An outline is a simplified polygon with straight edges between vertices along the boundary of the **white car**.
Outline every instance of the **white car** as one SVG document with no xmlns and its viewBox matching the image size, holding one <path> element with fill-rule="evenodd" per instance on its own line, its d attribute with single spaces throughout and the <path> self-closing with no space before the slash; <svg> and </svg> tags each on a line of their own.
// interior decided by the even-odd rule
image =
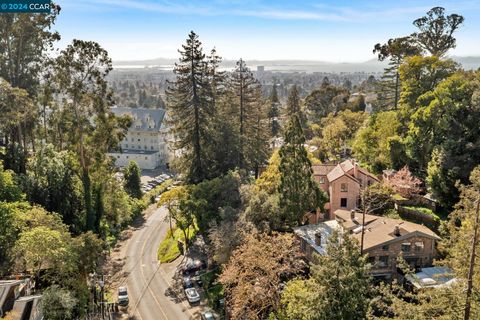
<svg viewBox="0 0 480 320">
<path fill-rule="evenodd" d="M 208 311 L 201 313 L 201 319 L 204 320 L 215 320 L 215 318 L 212 312 Z"/>
<path fill-rule="evenodd" d="M 128 294 L 127 289 L 126 287 L 119 287 L 118 290 L 118 304 L 121 306 L 127 306 L 129 302 Z"/>
<path fill-rule="evenodd" d="M 200 301 L 200 296 L 198 292 L 195 288 L 192 287 L 190 288 L 185 289 L 185 293 L 188 301 L 190 302 L 188 303 L 195 303 Z"/>
</svg>

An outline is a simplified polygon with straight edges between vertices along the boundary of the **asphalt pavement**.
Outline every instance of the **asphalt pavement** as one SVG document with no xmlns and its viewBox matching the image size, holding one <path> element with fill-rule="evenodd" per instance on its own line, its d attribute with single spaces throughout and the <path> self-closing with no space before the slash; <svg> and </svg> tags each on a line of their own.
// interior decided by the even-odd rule
<svg viewBox="0 0 480 320">
<path fill-rule="evenodd" d="M 179 299 L 168 294 L 172 281 L 172 275 L 168 267 L 159 264 L 157 257 L 158 246 L 165 236 L 169 226 L 165 219 L 167 212 L 166 207 L 161 207 L 149 216 L 147 220 L 141 228 L 133 233 L 132 237 L 128 241 L 126 251 L 126 262 L 124 269 L 129 271 L 127 283 L 130 301 L 129 306 L 129 313 L 139 320 L 168 320 L 199 319 L 198 311 L 194 313 L 188 302 Z"/>
</svg>

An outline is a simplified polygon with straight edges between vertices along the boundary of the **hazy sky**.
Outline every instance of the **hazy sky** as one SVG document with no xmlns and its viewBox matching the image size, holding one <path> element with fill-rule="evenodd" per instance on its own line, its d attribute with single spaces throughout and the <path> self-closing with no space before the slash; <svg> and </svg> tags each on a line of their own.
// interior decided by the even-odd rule
<svg viewBox="0 0 480 320">
<path fill-rule="evenodd" d="M 160 57 L 178 57 L 177 50 L 184 41 L 189 31 L 193 30 L 199 35 L 205 49 L 209 51 L 214 45 L 223 57 L 229 59 L 301 59 L 337 62 L 357 62 L 374 58 L 372 51 L 374 43 L 385 41 L 392 37 L 407 35 L 414 31 L 413 20 L 421 16 L 433 6 L 444 6 L 448 13 L 462 14 L 466 21 L 457 34 L 457 48 L 450 53 L 456 55 L 480 55 L 480 1 L 379 0 L 375 1 L 345 0 L 312 1 L 206 0 L 177 1 L 167 0 L 56 0 L 62 9 L 55 27 L 62 35 L 60 47 L 64 47 L 74 38 L 97 41 L 108 50 L 113 60 L 139 60 Z"/>
</svg>

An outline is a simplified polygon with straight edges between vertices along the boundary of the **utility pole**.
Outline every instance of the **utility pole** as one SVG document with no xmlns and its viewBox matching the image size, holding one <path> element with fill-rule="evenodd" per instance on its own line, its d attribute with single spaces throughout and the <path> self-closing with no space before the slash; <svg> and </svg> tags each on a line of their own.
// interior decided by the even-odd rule
<svg viewBox="0 0 480 320">
<path fill-rule="evenodd" d="M 101 281 L 99 282 L 101 289 L 101 303 L 100 301 L 101 311 L 102 319 L 105 319 L 105 310 L 104 303 L 105 305 L 104 296 L 104 288 L 105 284 L 104 281 L 104 277 L 103 272 L 101 276 Z"/>
<path fill-rule="evenodd" d="M 476 254 L 477 237 L 478 229 L 479 219 L 480 199 L 477 200 L 475 215 L 474 233 L 472 241 L 472 246 L 470 260 L 469 268 L 467 285 L 466 300 L 465 309 L 464 320 L 470 320 L 471 302 L 471 296 L 473 284 L 474 269 Z"/>
<path fill-rule="evenodd" d="M 361 229 L 362 227 L 361 234 L 361 239 L 360 254 L 363 255 L 364 242 L 365 228 L 365 222 L 366 208 L 364 207 L 362 211 L 362 222 Z"/>
</svg>

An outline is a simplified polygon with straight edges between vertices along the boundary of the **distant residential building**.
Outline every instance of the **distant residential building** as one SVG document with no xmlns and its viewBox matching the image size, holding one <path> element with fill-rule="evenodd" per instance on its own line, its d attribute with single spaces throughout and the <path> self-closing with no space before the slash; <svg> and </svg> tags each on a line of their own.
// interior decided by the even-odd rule
<svg viewBox="0 0 480 320">
<path fill-rule="evenodd" d="M 317 222 L 321 220 L 328 220 L 333 218 L 332 214 L 338 209 L 351 210 L 357 208 L 360 195 L 361 188 L 372 184 L 379 181 L 377 177 L 369 172 L 365 169 L 360 167 L 358 163 L 354 159 L 349 159 L 337 164 L 328 164 L 312 165 L 314 175 L 314 179 L 318 182 L 320 186 L 329 196 L 329 201 L 326 205 L 323 217 L 316 217 Z"/>
<path fill-rule="evenodd" d="M 340 210 L 335 211 L 335 220 L 327 221 L 322 223 L 295 228 L 294 232 L 300 238 L 302 251 L 311 259 L 314 253 L 325 254 L 326 241 L 335 229 L 343 233 L 347 233 L 353 238 L 361 241 L 362 228 L 364 228 L 364 253 L 368 254 L 368 261 L 371 265 L 371 273 L 373 277 L 391 279 L 397 272 L 397 259 L 401 254 L 404 260 L 414 268 L 418 268 L 431 266 L 436 254 L 436 241 L 441 240 L 433 231 L 422 225 L 406 221 L 365 214 L 365 225 L 362 227 L 362 214 L 352 210 Z"/>
<path fill-rule="evenodd" d="M 109 155 L 115 159 L 115 164 L 120 167 L 126 167 L 131 160 L 135 160 L 141 169 L 153 169 L 167 164 L 168 160 L 167 135 L 167 131 L 164 124 L 165 110 L 161 109 L 125 108 L 115 107 L 111 109 L 116 116 L 129 115 L 132 119 L 132 124 L 127 133 L 126 137 L 121 141 L 120 145 L 121 151 L 117 152 L 110 152 Z"/>
<path fill-rule="evenodd" d="M 263 73 L 265 71 L 265 67 L 263 66 L 257 66 L 257 72 L 259 73 Z"/>
</svg>

